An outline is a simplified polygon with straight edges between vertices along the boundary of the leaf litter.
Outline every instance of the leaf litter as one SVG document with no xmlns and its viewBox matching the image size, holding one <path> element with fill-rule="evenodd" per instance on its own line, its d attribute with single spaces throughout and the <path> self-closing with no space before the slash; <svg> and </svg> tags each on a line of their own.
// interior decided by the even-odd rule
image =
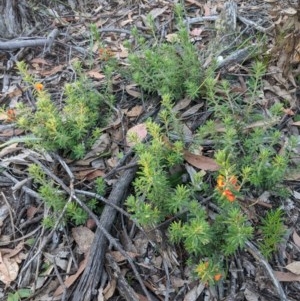
<svg viewBox="0 0 300 301">
<path fill-rule="evenodd" d="M 55 46 L 52 54 L 46 54 L 41 51 L 24 57 L 30 65 L 29 71 L 46 84 L 49 91 L 62 92 L 64 82 L 73 76 L 69 67 L 71 61 L 82 60 L 84 68 L 88 63 L 85 57 L 91 46 L 85 38 L 89 36 L 90 19 L 94 22 L 101 33 L 101 42 L 113 52 L 119 63 L 125 65 L 128 52 L 123 46 L 130 30 L 135 26 L 146 36 L 148 35 L 147 15 L 151 14 L 155 22 L 156 31 L 159 31 L 162 24 L 168 24 L 172 10 L 173 1 L 142 2 L 130 5 L 124 1 L 113 3 L 106 1 L 103 5 L 89 3 L 89 8 L 80 12 L 80 6 L 74 12 L 67 6 L 55 7 L 45 12 L 49 19 L 54 17 L 53 25 L 68 33 L 63 45 Z M 260 21 L 273 22 L 277 31 L 282 31 L 285 37 L 281 44 L 277 39 L 276 31 L 270 35 L 268 53 L 273 57 L 263 84 L 265 93 L 268 97 L 264 106 L 273 101 L 286 102 L 290 111 L 286 113 L 290 119 L 289 127 L 299 134 L 299 120 L 292 119 L 299 114 L 298 90 L 300 53 L 299 33 L 290 29 L 299 28 L 299 10 L 283 1 L 266 1 L 265 14 Z M 129 102 L 122 108 L 123 116 L 119 115 L 107 125 L 83 160 L 66 161 L 74 172 L 77 187 L 91 187 L 95 178 L 104 177 L 111 171 L 118 171 L 118 154 L 125 155 L 132 144 L 121 145 L 127 140 L 130 133 L 136 134 L 139 140 L 145 139 L 147 135 L 145 124 L 139 120 L 148 109 L 139 101 L 143 94 L 134 83 L 127 83 L 121 89 L 125 90 Z M 167 295 L 166 274 L 162 263 L 166 259 L 173 273 L 168 277 L 172 286 L 169 290 L 169 300 L 196 300 L 205 294 L 207 300 L 221 300 L 224 295 L 219 297 L 203 283 L 192 280 L 191 271 L 185 271 L 184 262 L 178 262 L 178 251 L 170 246 L 165 249 L 162 256 L 154 252 L 164 239 L 159 231 L 153 236 L 140 230 L 126 234 L 128 242 L 123 246 L 128 255 L 136 260 L 148 284 L 148 289 L 161 300 Z M 27 200 L 36 197 L 34 184 L 26 185 L 20 181 L 27 175 L 24 171 L 28 165 L 32 163 L 31 156 L 22 140 L 24 132 L 15 127 L 12 115 L 7 112 L 0 113 L 0 132 L 2 145 L 11 138 L 20 137 L 20 142 L 14 143 L 1 147 L 1 167 L 9 170 L 15 176 L 8 178 L 10 174 L 2 173 L 12 184 L 20 186 L 14 193 L 1 183 L 1 189 L 7 198 L 12 209 L 15 226 L 27 232 L 20 235 L 25 237 L 38 224 L 34 221 L 47 212 L 38 198 Z M 69 261 L 72 270 L 67 277 L 63 277 L 63 285 L 57 281 L 52 281 L 51 291 L 47 291 L 47 286 L 43 280 L 38 288 L 44 299 L 63 294 L 64 289 L 76 284 L 87 266 L 89 254 L 94 236 L 94 232 L 86 227 L 69 226 L 69 234 L 59 232 L 58 242 L 51 241 L 44 252 L 40 252 L 40 258 L 52 266 L 47 270 L 48 276 L 55 277 L 54 264 L 58 266 L 61 272 L 67 269 L 65 257 L 61 257 L 59 262 L 54 250 L 63 250 L 67 247 L 76 254 L 64 253 L 75 257 Z M 9 248 L 0 248 L 0 280 L 5 287 L 12 286 L 16 291 L 23 278 L 20 268 L 30 255 L 30 243 L 25 247 L 23 241 L 17 244 L 12 241 Z M 287 225 L 294 230 L 289 242 L 295 244 L 285 246 L 285 252 L 280 253 L 286 260 L 277 271 L 277 264 L 272 262 L 274 274 L 279 281 L 290 283 L 290 300 L 296 300 L 300 289 L 291 285 L 299 279 L 299 236 L 300 230 L 296 222 Z M 254 274 L 259 275 L 259 262 L 254 263 L 248 252 L 240 254 L 240 270 L 229 272 L 228 280 L 233 279 L 241 289 L 245 283 L 252 284 L 256 289 L 246 288 L 242 293 L 245 300 L 264 300 L 263 289 L 272 292 L 272 285 L 267 281 L 256 282 Z M 219 166 L 209 156 L 185 151 L 186 171 L 191 175 L 199 170 L 205 173 L 218 170 Z M 185 4 L 189 19 L 217 15 L 223 5 L 222 1 L 202 3 L 201 1 L 188 0 Z M 2 102 L 11 110 L 16 110 L 15 103 L 23 101 L 23 92 L 28 89 L 15 83 L 13 70 L 8 70 L 12 79 L 8 85 L 3 85 Z M 203 108 L 204 103 L 195 103 L 186 98 L 178 102 L 174 109 L 189 126 L 192 120 Z M 199 21 L 199 24 L 189 24 L 191 37 L 201 37 L 198 49 L 205 49 L 210 37 L 206 32 L 211 24 L 207 21 Z M 118 281 L 112 278 L 104 288 L 99 289 L 98 300 L 107 300 L 118 295 Z M 98 86 L 105 77 L 101 64 L 106 59 L 103 54 L 101 58 L 94 56 L 97 63 L 94 69 L 85 72 Z M 119 265 L 122 273 L 133 277 L 125 256 L 118 251 L 107 251 Z M 57 169 L 56 159 L 50 154 L 37 157 L 42 162 L 47 162 L 56 174 L 66 181 L 66 175 Z M 261 8 L 261 3 L 237 1 L 241 6 L 241 12 L 247 15 L 246 10 L 254 12 Z M 6 212 L 1 225 L 1 236 L 5 237 L 14 231 Z M 171 29 L 161 36 L 171 43 L 176 39 L 176 31 Z M 23 239 L 42 240 L 46 233 L 39 232 Z M 300 177 L 296 175 L 289 180 L 297 193 Z M 228 300 L 237 293 L 237 287 L 230 287 L 226 292 Z M 35 281 L 34 277 L 29 278 L 28 286 L 34 291 Z M 261 127 L 265 125 L 259 122 L 250 124 L 248 128 Z M 129 219 L 123 230 L 127 232 L 132 223 Z M 239 70 L 239 65 L 230 66 L 230 72 Z M 293 215 L 293 208 L 285 207 L 287 214 Z M 92 49 L 96 54 L 100 48 L 94 44 Z M 26 206 L 22 208 L 16 200 L 22 200 Z M 29 221 L 27 229 L 21 228 L 22 224 Z M 140 300 L 146 300 L 144 295 L 139 294 Z M 134 246 L 136 252 L 132 252 L 129 246 Z M 297 209 L 297 204 L 290 200 Z M 112 30 L 121 28 L 120 32 Z M 192 130 L 189 134 L 193 140 Z M 41 272 L 43 266 L 38 266 Z"/>
</svg>

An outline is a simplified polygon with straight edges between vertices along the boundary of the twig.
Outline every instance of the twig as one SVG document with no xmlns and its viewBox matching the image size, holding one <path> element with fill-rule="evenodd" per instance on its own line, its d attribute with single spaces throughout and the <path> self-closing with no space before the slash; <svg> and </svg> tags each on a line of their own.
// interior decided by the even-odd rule
<svg viewBox="0 0 300 301">
<path fill-rule="evenodd" d="M 258 249 L 249 241 L 246 242 L 247 249 L 252 255 L 255 259 L 259 261 L 265 268 L 265 269 L 269 275 L 278 293 L 279 297 L 281 301 L 286 301 L 288 300 L 285 294 L 281 285 L 275 276 L 272 269 L 269 264 L 264 258 Z"/>
<path fill-rule="evenodd" d="M 66 297 L 66 289 L 67 289 L 65 284 L 63 280 L 57 267 L 56 261 L 55 260 L 55 256 L 53 259 L 53 265 L 56 275 L 61 287 L 63 288 L 63 293 L 61 299 L 61 301 L 65 301 Z"/>
<path fill-rule="evenodd" d="M 99 29 L 99 32 L 102 33 L 107 32 L 111 32 L 124 33 L 128 35 L 132 35 L 131 31 L 129 30 L 121 29 L 117 28 L 113 28 L 107 27 L 105 28 L 103 28 Z"/>
<path fill-rule="evenodd" d="M 215 21 L 220 17 L 217 15 L 213 16 L 204 16 L 202 17 L 198 16 L 200 17 L 188 18 L 187 21 L 186 19 L 184 23 L 188 25 L 192 24 L 199 23 L 207 21 Z"/>
<path fill-rule="evenodd" d="M 38 201 L 42 200 L 41 199 L 40 195 L 31 189 L 26 186 L 23 186 L 21 187 L 24 192 L 33 197 Z M 1 175 L 3 175 L 9 179 L 16 184 L 17 184 L 20 182 L 17 180 L 6 171 L 5 171 L 1 173 L 3 174 Z"/>
<path fill-rule="evenodd" d="M 86 195 L 101 201 L 107 205 L 110 206 L 115 209 L 123 215 L 129 218 L 131 218 L 131 215 L 127 212 L 118 206 L 112 203 L 108 200 L 105 198 L 95 193 L 81 190 L 75 189 L 75 193 L 78 194 Z"/>
<path fill-rule="evenodd" d="M 250 20 L 244 17 L 240 16 L 238 16 L 238 19 L 243 23 L 246 25 L 254 27 L 255 29 L 259 31 L 264 33 L 268 33 L 275 28 L 275 25 L 273 24 L 266 28 L 263 27 L 257 24 L 257 23 Z"/>
<path fill-rule="evenodd" d="M 13 243 L 21 241 L 26 239 L 27 238 L 28 238 L 34 234 L 42 228 L 40 225 L 39 227 L 38 227 L 29 233 L 19 238 L 13 240 L 7 241 L 0 241 L 0 246 L 5 246 L 11 244 L 9 243 Z"/>
</svg>

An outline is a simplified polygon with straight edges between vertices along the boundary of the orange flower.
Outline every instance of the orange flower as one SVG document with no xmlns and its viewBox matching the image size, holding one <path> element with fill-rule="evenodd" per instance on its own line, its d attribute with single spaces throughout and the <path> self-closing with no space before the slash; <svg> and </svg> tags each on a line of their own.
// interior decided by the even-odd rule
<svg viewBox="0 0 300 301">
<path fill-rule="evenodd" d="M 219 175 L 217 178 L 217 185 L 216 187 L 218 190 L 228 201 L 233 202 L 236 198 L 233 192 L 234 191 L 239 191 L 240 187 L 238 184 L 238 181 L 236 177 L 234 176 L 232 176 L 228 179 L 223 176 L 224 175 Z"/>
<path fill-rule="evenodd" d="M 222 194 L 222 195 L 226 197 L 229 202 L 231 202 L 235 201 L 236 198 L 234 194 L 229 189 L 225 189 Z"/>
<path fill-rule="evenodd" d="M 38 91 L 42 91 L 44 87 L 42 83 L 36 83 L 34 86 L 34 88 Z"/>
<path fill-rule="evenodd" d="M 6 111 L 7 117 L 6 122 L 12 122 L 16 120 L 16 111 L 13 109 L 9 109 Z"/>
<path fill-rule="evenodd" d="M 219 281 L 222 277 L 222 275 L 223 274 L 219 273 L 215 275 L 214 274 L 214 279 L 215 281 Z"/>
<path fill-rule="evenodd" d="M 110 49 L 104 48 L 100 48 L 99 51 L 99 55 L 100 59 L 106 61 L 114 55 L 112 51 Z"/>
</svg>

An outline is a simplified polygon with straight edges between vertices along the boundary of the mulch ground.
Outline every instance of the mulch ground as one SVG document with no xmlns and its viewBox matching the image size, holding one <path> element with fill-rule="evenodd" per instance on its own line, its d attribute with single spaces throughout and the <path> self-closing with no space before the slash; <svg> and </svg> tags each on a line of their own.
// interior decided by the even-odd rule
<svg viewBox="0 0 300 301">
<path fill-rule="evenodd" d="M 101 87 L 105 79 L 103 68 L 109 55 L 116 57 L 121 65 L 126 66 L 128 53 L 124 45 L 127 40 L 132 41 L 131 28 L 136 27 L 139 33 L 147 39 L 149 44 L 154 43 L 147 21 L 147 15 L 151 14 L 154 20 L 156 34 L 160 42 L 166 41 L 176 30 L 172 1 L 91 1 L 75 6 L 54 1 L 50 8 L 40 4 L 35 7 L 37 18 L 40 22 L 26 39 L 38 40 L 56 34 L 47 47 L 40 46 L 22 47 L 4 53 L 0 48 L 1 92 L 0 137 L 0 300 L 7 300 L 9 292 L 18 300 L 17 291 L 30 288 L 30 296 L 26 300 L 225 300 L 267 301 L 272 300 L 300 300 L 300 232 L 299 225 L 300 174 L 289 174 L 285 182 L 291 193 L 290 197 L 279 203 L 272 203 L 267 192 L 260 196 L 250 214 L 259 216 L 261 210 L 281 206 L 286 214 L 287 235 L 270 261 L 266 261 L 251 243 L 227 261 L 228 275 L 214 287 L 209 287 L 193 277 L 185 262 L 187 255 L 179 246 L 173 246 L 167 242 L 164 227 L 147 234 L 132 222 L 122 206 L 136 172 L 136 160 L 126 142 L 126 132 L 159 110 L 158 97 L 145 95 L 141 101 L 141 90 L 133 83 L 125 82 L 117 72 L 113 77 L 113 88 L 116 98 L 113 116 L 99 138 L 97 149 L 91 152 L 82 160 L 72 161 L 52 153 L 46 154 L 28 147 L 21 141 L 25 133 L 14 124 L 15 107 L 18 102 L 31 106 L 36 99 L 18 74 L 15 63 L 22 60 L 27 63 L 28 69 L 52 96 L 59 106 L 65 83 L 74 80 L 73 61 L 80 61 L 84 72 L 97 87 Z M 255 45 L 257 35 L 265 35 L 267 41 L 268 71 L 264 79 L 263 99 L 274 102 L 284 102 L 287 109 L 280 125 L 283 136 L 291 133 L 299 137 L 299 122 L 295 118 L 299 112 L 300 45 L 299 41 L 300 5 L 297 1 L 238 1 L 237 30 L 246 33 Z M 96 216 L 89 212 L 91 219 L 83 226 L 68 225 L 50 230 L 43 227 L 41 222 L 44 217 L 51 214 L 39 197 L 37 188 L 28 175 L 27 168 L 30 163 L 38 163 L 63 191 L 80 204 L 93 196 L 106 208 Z M 215 37 L 214 25 L 224 6 L 224 1 L 204 1 L 188 0 L 184 2 L 186 20 L 191 39 L 200 52 L 211 51 L 210 45 Z M 195 103 L 183 103 L 182 113 L 188 128 L 193 129 L 190 134 L 208 118 L 204 108 Z M 220 74 L 238 74 L 247 68 L 248 60 L 245 64 L 236 58 L 219 67 Z M 94 180 L 100 176 L 104 178 L 109 188 L 106 196 L 94 196 Z M 93 43 L 91 36 L 91 23 L 97 28 L 101 43 Z M 108 155 L 102 158 L 97 155 L 100 149 L 108 151 Z M 295 264 L 292 272 L 284 267 L 291 263 Z M 212 57 L 207 55 L 206 66 Z M 296 157 L 294 164 L 299 164 Z"/>
</svg>

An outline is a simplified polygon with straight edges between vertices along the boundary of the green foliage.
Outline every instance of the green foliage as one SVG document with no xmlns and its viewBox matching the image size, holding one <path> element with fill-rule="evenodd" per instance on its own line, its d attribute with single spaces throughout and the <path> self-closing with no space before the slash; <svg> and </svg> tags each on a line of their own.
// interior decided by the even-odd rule
<svg viewBox="0 0 300 301">
<path fill-rule="evenodd" d="M 215 261 L 222 254 L 231 255 L 240 247 L 244 246 L 247 239 L 251 238 L 253 230 L 247 223 L 247 219 L 242 213 L 238 205 L 230 202 L 215 193 L 215 200 L 221 204 L 221 210 L 216 219 L 212 220 L 208 215 L 206 211 L 195 198 L 195 193 L 207 191 L 210 195 L 214 193 L 212 188 L 204 190 L 204 172 L 197 172 L 192 176 L 191 184 L 185 184 L 171 181 L 171 168 L 178 166 L 183 163 L 184 148 L 182 141 L 166 142 L 171 140 L 170 134 L 181 130 L 179 119 L 172 115 L 170 96 L 166 95 L 162 99 L 163 108 L 160 117 L 162 123 L 161 127 L 152 121 L 146 123 L 148 133 L 151 137 L 148 143 L 144 144 L 140 142 L 134 146 L 139 158 L 138 162 L 140 167 L 134 182 L 134 193 L 127 198 L 126 203 L 128 210 L 132 215 L 133 219 L 141 225 L 151 229 L 170 216 L 179 216 L 169 227 L 169 236 L 171 241 L 175 243 L 182 243 L 191 256 L 203 256 Z M 219 163 L 223 168 L 224 174 L 231 174 L 230 161 L 226 155 L 219 154 Z M 216 262 L 212 265 L 219 266 L 220 262 Z M 212 279 L 215 275 L 209 275 Z"/>
<path fill-rule="evenodd" d="M 184 138 L 183 125 L 174 112 L 172 100 L 176 101 L 182 94 L 179 90 L 186 92 L 183 82 L 175 94 L 173 88 L 162 89 L 158 83 L 150 83 L 155 91 L 162 94 L 161 109 L 159 116 L 160 125 L 151 121 L 146 123 L 150 140 L 145 145 L 136 140 L 135 150 L 139 157 L 139 167 L 138 176 L 134 182 L 134 194 L 128 197 L 126 203 L 129 211 L 137 222 L 148 229 L 156 226 L 170 216 L 175 218 L 168 230 L 170 240 L 174 243 L 181 243 L 190 255 L 189 261 L 192 266 L 196 264 L 195 273 L 206 283 L 215 283 L 223 274 L 222 257 L 233 255 L 239 248 L 243 248 L 247 240 L 252 238 L 255 230 L 243 213 L 237 201 L 250 188 L 257 193 L 266 189 L 279 193 L 290 159 L 290 153 L 294 143 L 292 137 L 283 152 L 277 153 L 281 133 L 273 127 L 282 116 L 283 106 L 276 103 L 268 109 L 268 114 L 263 115 L 256 102 L 261 92 L 261 82 L 266 67 L 259 62 L 254 64 L 248 82 L 248 90 L 245 99 L 231 92 L 229 82 L 225 80 L 218 82 L 209 72 L 203 83 L 208 106 L 213 113 L 213 120 L 208 120 L 204 126 L 199 129 L 196 140 L 190 148 L 195 148 L 206 139 L 213 139 L 216 161 L 220 167 L 214 187 L 205 182 L 205 172 L 199 172 L 191 175 L 191 184 L 182 183 L 171 174 L 171 169 L 180 166 L 184 159 Z M 275 214 L 269 213 L 261 228 L 264 237 L 261 248 L 266 256 L 272 252 L 282 236 L 282 220 Z M 212 196 L 219 209 L 215 217 L 211 218 L 195 197 L 197 193 Z M 147 78 L 143 77 L 144 85 L 149 83 Z M 276 228 L 273 237 L 271 228 Z M 170 70 L 167 66 L 166 79 Z M 152 71 L 159 67 L 152 65 Z M 150 56 L 150 60 L 160 60 Z M 170 45 L 163 45 L 159 47 L 170 47 Z M 153 79 L 153 74 L 146 74 Z M 178 137 L 175 142 L 171 137 Z M 199 260 L 197 264 L 197 258 L 207 258 Z M 222 91 L 221 96 L 216 91 Z"/>
<path fill-rule="evenodd" d="M 72 83 L 66 83 L 64 91 L 64 105 L 61 111 L 57 108 L 50 96 L 42 87 L 35 92 L 37 99 L 35 112 L 26 107 L 19 105 L 20 113 L 17 119 L 17 125 L 21 128 L 31 132 L 35 137 L 40 138 L 39 145 L 47 150 L 56 151 L 61 151 L 65 154 L 77 159 L 84 157 L 88 143 L 87 137 L 91 134 L 96 125 L 101 125 L 100 121 L 102 120 L 101 116 L 103 108 L 107 107 L 105 95 L 103 95 L 94 89 L 89 81 L 80 72 L 80 66 L 75 66 L 79 75 L 78 80 Z M 29 74 L 24 63 L 19 61 L 18 67 L 21 74 L 27 83 L 34 86 L 34 80 Z"/>
<path fill-rule="evenodd" d="M 100 195 L 104 195 L 106 188 L 106 184 L 103 178 L 101 177 L 97 177 L 95 181 L 96 193 Z"/>
<path fill-rule="evenodd" d="M 35 164 L 31 164 L 28 168 L 28 172 L 38 186 L 38 192 L 44 201 L 46 206 L 50 208 L 54 217 L 54 219 L 52 215 L 45 217 L 43 221 L 43 225 L 47 228 L 51 228 L 56 224 L 56 219 L 64 209 L 66 205 L 64 218 L 61 222 L 63 223 L 69 221 L 77 225 L 81 225 L 85 223 L 88 217 L 87 213 L 75 203 L 71 201 L 67 203 L 67 197 L 64 192 L 60 190 L 58 185 L 56 185 L 53 180 L 49 180 L 39 165 Z M 95 209 L 96 205 L 96 200 L 90 200 L 87 204 L 91 210 Z"/>
<path fill-rule="evenodd" d="M 142 89 L 150 93 L 157 92 L 161 95 L 169 94 L 174 100 L 186 95 L 194 99 L 199 95 L 199 89 L 203 76 L 201 65 L 196 49 L 189 39 L 188 31 L 183 23 L 183 19 L 181 13 L 177 10 L 178 27 L 179 29 L 173 41 L 168 43 L 156 43 L 151 47 L 136 35 L 136 39 L 139 43 L 140 51 L 132 51 L 128 57 L 130 65 L 127 71 L 128 76 L 132 77 L 133 81 L 137 83 Z M 155 31 L 153 28 L 153 24 L 151 17 L 147 17 L 148 24 L 152 31 L 155 39 Z"/>
<path fill-rule="evenodd" d="M 277 209 L 267 212 L 266 216 L 262 220 L 260 228 L 262 235 L 261 243 L 259 245 L 261 251 L 264 256 L 269 259 L 274 251 L 276 251 L 278 245 L 279 245 L 287 231 L 283 223 L 283 210 Z"/>
<path fill-rule="evenodd" d="M 212 78 L 207 78 L 205 81 L 207 100 L 214 113 L 214 120 L 208 120 L 203 126 L 199 128 L 197 135 L 198 143 L 201 144 L 204 139 L 213 139 L 216 151 L 224 150 L 232 155 L 231 164 L 235 163 L 235 174 L 241 174 L 246 167 L 248 171 L 247 178 L 248 183 L 260 192 L 264 190 L 280 188 L 280 184 L 283 180 L 286 173 L 293 143 L 293 138 L 289 139 L 287 146 L 284 151 L 279 154 L 277 149 L 281 138 L 281 133 L 273 127 L 279 120 L 284 113 L 282 104 L 277 103 L 270 107 L 265 115 L 257 105 L 257 99 L 261 92 L 261 82 L 265 71 L 265 67 L 261 62 L 257 62 L 252 65 L 251 74 L 247 82 L 248 88 L 246 98 L 241 100 L 241 97 L 230 92 L 230 86 L 223 81 L 220 85 Z M 219 131 L 216 125 L 216 120 L 223 129 L 225 130 Z M 222 90 L 226 96 L 217 94 L 218 89 Z"/>
<path fill-rule="evenodd" d="M 8 293 L 7 301 L 21 301 L 22 299 L 29 298 L 32 294 L 32 293 L 31 289 L 27 289 L 23 288 L 18 290 L 14 293 Z"/>
</svg>

